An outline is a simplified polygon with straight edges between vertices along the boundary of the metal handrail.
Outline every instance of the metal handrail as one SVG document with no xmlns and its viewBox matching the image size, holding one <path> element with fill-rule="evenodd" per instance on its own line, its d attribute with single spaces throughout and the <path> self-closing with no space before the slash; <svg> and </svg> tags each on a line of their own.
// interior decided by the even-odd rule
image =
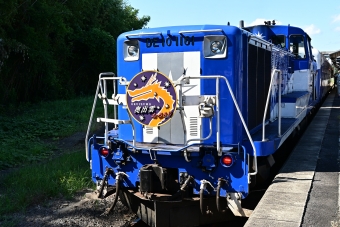
<svg viewBox="0 0 340 227">
<path fill-rule="evenodd" d="M 128 34 L 124 36 L 127 38 L 128 38 L 132 36 L 141 36 L 156 35 L 162 35 L 162 32 L 152 32 L 150 33 L 140 33 Z"/>
<path fill-rule="evenodd" d="M 181 81 L 187 79 L 216 79 L 216 111 L 216 128 L 217 126 L 216 142 L 218 154 L 221 155 L 220 138 L 220 116 L 219 89 L 219 82 L 217 82 L 220 79 L 224 79 L 227 85 L 229 91 L 242 123 L 247 135 L 253 149 L 254 153 L 254 160 L 255 168 L 254 172 L 248 174 L 251 175 L 256 175 L 258 171 L 257 164 L 257 154 L 255 146 L 248 129 L 237 102 L 228 80 L 226 77 L 219 75 L 206 75 L 204 76 L 185 76 L 180 78 Z"/>
<path fill-rule="evenodd" d="M 286 54 L 290 57 L 295 57 L 295 55 L 285 49 L 284 49 L 273 44 L 273 43 L 263 39 L 255 35 L 252 35 L 251 38 L 251 40 L 254 40 L 263 44 L 270 46 L 272 49 L 272 50 Z"/>
<path fill-rule="evenodd" d="M 139 33 L 127 34 L 124 36 L 129 39 L 130 38 L 133 36 L 143 36 L 158 35 L 162 35 L 162 32 L 156 32 L 144 33 L 143 32 Z M 220 29 L 208 29 L 206 30 L 195 30 L 185 31 L 181 31 L 177 32 L 180 34 L 189 33 L 208 32 L 221 32 L 224 30 Z"/>
<path fill-rule="evenodd" d="M 252 35 L 251 38 L 251 39 L 256 40 L 262 43 L 272 47 L 273 45 L 274 47 L 274 44 L 257 36 L 256 35 Z"/>
<path fill-rule="evenodd" d="M 85 144 L 86 160 L 90 162 L 90 155 L 88 147 L 88 142 L 89 134 L 92 124 L 93 117 L 98 96 L 99 91 L 106 96 L 107 96 L 106 84 L 106 80 L 118 81 L 122 82 L 127 80 L 123 77 L 115 77 L 115 74 L 112 72 L 106 72 L 104 73 L 100 73 L 95 95 L 88 126 L 85 139 Z M 106 121 L 105 123 L 105 133 L 104 144 L 108 143 L 107 142 L 108 127 L 108 123 Z M 104 112 L 105 118 L 107 118 L 107 99 L 104 105 Z M 130 116 L 129 115 L 133 129 L 133 133 L 134 139 L 135 140 L 134 126 Z M 104 89 L 103 91 L 103 87 L 101 83 L 102 79 L 104 82 Z M 111 77 L 101 77 L 103 76 L 113 76 Z"/>
<path fill-rule="evenodd" d="M 187 145 L 189 142 L 196 141 L 203 141 L 207 140 L 211 137 L 212 133 L 212 117 L 210 117 L 209 120 L 209 128 L 210 130 L 208 136 L 207 136 L 204 138 L 191 139 L 187 140 L 185 144 Z"/>
<path fill-rule="evenodd" d="M 224 30 L 222 29 L 208 29 L 206 30 L 193 30 L 181 31 L 177 32 L 180 34 L 187 33 L 191 33 L 206 32 L 221 32 Z"/>
<path fill-rule="evenodd" d="M 275 72 L 276 73 L 278 72 L 280 76 L 279 77 L 279 90 L 278 111 L 278 135 L 280 138 L 281 134 L 281 78 L 282 74 L 281 70 L 275 69 L 274 69 L 271 76 L 271 80 L 270 82 L 269 89 L 266 102 L 263 119 L 262 126 L 262 141 L 266 141 L 265 134 L 265 121 L 270 98 L 273 84 Z"/>
<path fill-rule="evenodd" d="M 288 56 L 289 57 L 295 57 L 295 55 L 288 51 L 282 48 L 278 47 L 273 44 L 272 49 L 273 50 L 284 54 Z"/>
<path fill-rule="evenodd" d="M 216 143 L 218 154 L 220 157 L 222 154 L 220 140 L 220 107 L 219 92 L 220 94 L 219 87 L 219 79 L 224 79 L 227 85 L 228 89 L 240 118 L 249 140 L 253 149 L 254 153 L 254 163 L 255 167 L 254 172 L 248 174 L 251 175 L 256 175 L 258 171 L 257 164 L 257 152 L 253 141 L 242 114 L 228 80 L 226 77 L 219 75 L 208 75 L 204 76 L 183 76 L 177 81 L 181 82 L 188 79 L 216 79 L 216 111 L 215 109 L 216 117 Z M 102 78 L 102 76 L 109 76 L 107 75 L 115 76 L 115 73 L 99 73 L 99 79 L 92 109 L 88 127 L 85 140 L 86 150 L 86 159 L 89 161 L 90 154 L 89 153 L 87 144 L 89 131 L 91 126 L 92 122 L 93 115 L 97 100 L 98 93 L 101 86 L 101 80 L 115 80 L 126 81 L 125 77 L 116 77 Z M 131 119 L 131 123 L 133 128 L 133 149 L 140 149 L 135 146 L 135 135 L 133 122 Z M 180 151 L 197 144 L 190 144 L 181 148 L 175 151 Z M 107 139 L 107 135 L 105 133 L 105 143 Z M 107 132 L 107 126 L 105 126 L 106 130 Z M 104 93 L 106 90 L 104 87 Z M 129 115 L 130 119 L 132 117 Z M 106 86 L 106 83 L 103 85 Z"/>
</svg>

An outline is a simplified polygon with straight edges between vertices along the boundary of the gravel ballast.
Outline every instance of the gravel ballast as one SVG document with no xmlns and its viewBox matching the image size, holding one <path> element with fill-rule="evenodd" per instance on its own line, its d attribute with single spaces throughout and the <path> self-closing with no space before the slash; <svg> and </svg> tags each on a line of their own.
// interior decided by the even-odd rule
<svg viewBox="0 0 340 227">
<path fill-rule="evenodd" d="M 135 214 L 131 213 L 128 208 L 123 205 L 118 199 L 118 201 L 114 209 L 107 216 L 103 215 L 104 211 L 109 208 L 113 201 L 114 195 L 112 195 L 104 199 L 98 199 L 95 191 L 89 189 L 78 193 L 72 200 L 68 200 L 61 198 L 52 199 L 44 204 L 33 206 L 27 209 L 23 212 L 12 214 L 8 216 L 6 223 L 0 223 L 0 226 L 10 222 L 16 226 L 38 227 L 45 226 L 83 226 L 110 226 L 115 227 L 130 226 L 134 225 L 136 218 Z"/>
</svg>

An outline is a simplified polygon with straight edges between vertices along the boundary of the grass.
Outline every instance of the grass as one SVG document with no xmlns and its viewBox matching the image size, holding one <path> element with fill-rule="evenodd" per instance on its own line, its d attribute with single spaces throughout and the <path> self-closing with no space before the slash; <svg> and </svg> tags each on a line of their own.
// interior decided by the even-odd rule
<svg viewBox="0 0 340 227">
<path fill-rule="evenodd" d="M 54 144 L 45 142 L 46 139 L 55 141 L 79 131 L 86 131 L 93 102 L 93 98 L 88 97 L 70 100 L 65 100 L 50 102 L 44 102 L 37 104 L 25 104 L 16 108 L 19 113 L 12 111 L 7 111 L 11 114 L 0 114 L 0 121 L 0 152 L 0 170 L 6 169 L 12 167 L 22 166 L 24 164 L 43 160 L 49 157 L 53 154 Z M 98 107 L 97 109 L 103 110 Z"/>
<path fill-rule="evenodd" d="M 6 220 L 11 213 L 24 210 L 31 205 L 40 204 L 53 197 L 62 196 L 69 199 L 76 192 L 83 188 L 94 187 L 91 178 L 89 164 L 85 159 L 84 150 L 80 149 L 74 151 L 73 147 L 68 148 L 71 153 L 66 150 L 61 153 L 61 155 L 55 156 L 54 152 L 57 148 L 57 143 L 53 142 L 78 132 L 85 132 L 87 128 L 93 101 L 93 97 L 83 97 L 78 99 L 49 102 L 44 102 L 37 104 L 26 104 L 6 111 L 0 110 L 0 170 L 5 170 L 15 166 L 9 172 L 0 178 L 0 223 L 7 223 L 6 226 L 11 226 L 12 220 Z M 103 116 L 102 111 L 102 104 L 98 102 L 98 107 L 95 116 Z"/>
<path fill-rule="evenodd" d="M 38 204 L 52 197 L 61 196 L 61 195 L 66 198 L 71 198 L 74 193 L 84 188 L 92 187 L 91 176 L 89 165 L 84 159 L 84 152 L 81 151 L 65 154 L 53 160 L 37 165 L 23 167 L 15 171 L 4 178 L 1 183 L 0 202 L 0 220 L 3 215 L 21 210 L 23 210 L 29 206 L 34 204 Z"/>
</svg>

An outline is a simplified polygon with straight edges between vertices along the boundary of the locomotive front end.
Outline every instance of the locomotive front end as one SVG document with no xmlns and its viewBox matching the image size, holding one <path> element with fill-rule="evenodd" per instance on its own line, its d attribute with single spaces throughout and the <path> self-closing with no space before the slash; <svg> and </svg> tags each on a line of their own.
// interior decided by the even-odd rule
<svg viewBox="0 0 340 227">
<path fill-rule="evenodd" d="M 245 216 L 250 215 L 241 206 L 241 199 L 246 197 L 249 192 L 250 175 L 255 173 L 249 170 L 249 153 L 243 145 L 244 138 L 248 138 L 255 150 L 243 117 L 246 105 L 243 74 L 246 70 L 243 60 L 247 57 L 246 48 L 248 41 L 248 34 L 239 28 L 231 26 L 209 26 L 173 27 L 141 30 L 125 33 L 118 38 L 118 76 L 111 73 L 100 73 L 95 103 L 98 97 L 104 103 L 104 116 L 96 120 L 105 124 L 105 132 L 103 137 L 95 135 L 86 140 L 87 158 L 91 163 L 93 181 L 98 185 L 100 197 L 109 186 L 115 187 L 122 200 L 146 222 L 152 226 L 169 226 L 163 219 L 166 215 L 173 217 L 170 226 L 180 226 L 184 218 L 191 216 L 195 218 L 193 225 L 209 223 L 209 215 L 213 215 L 215 221 L 224 220 L 228 215 Z M 109 116 L 110 108 L 115 109 L 113 117 Z M 184 217 L 180 212 L 187 212 L 188 216 Z M 110 91 L 108 84 L 113 85 Z"/>
</svg>

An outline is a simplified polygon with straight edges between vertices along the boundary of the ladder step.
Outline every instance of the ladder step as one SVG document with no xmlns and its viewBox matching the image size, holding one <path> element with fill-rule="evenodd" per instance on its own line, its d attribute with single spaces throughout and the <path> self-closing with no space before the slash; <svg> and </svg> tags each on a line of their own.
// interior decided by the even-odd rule
<svg viewBox="0 0 340 227">
<path fill-rule="evenodd" d="M 116 119 L 102 118 L 97 118 L 97 122 L 104 122 L 118 124 L 131 124 L 131 121 L 129 120 L 120 120 Z"/>
<path fill-rule="evenodd" d="M 126 100 L 126 99 L 125 95 L 119 94 L 117 95 L 116 95 L 114 99 L 105 99 L 103 100 L 103 104 L 107 104 L 106 103 L 109 105 L 121 105 L 125 106 L 127 105 Z"/>
</svg>

